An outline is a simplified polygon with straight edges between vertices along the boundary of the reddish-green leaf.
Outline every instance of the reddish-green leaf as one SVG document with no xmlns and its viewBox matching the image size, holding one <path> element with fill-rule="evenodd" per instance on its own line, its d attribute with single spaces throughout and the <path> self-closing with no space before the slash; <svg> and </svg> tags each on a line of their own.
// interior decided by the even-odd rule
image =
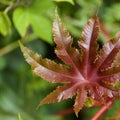
<svg viewBox="0 0 120 120">
<path fill-rule="evenodd" d="M 22 43 L 19 42 L 21 49 L 25 58 L 28 63 L 29 64 L 30 64 L 35 74 L 37 74 L 39 76 L 43 77 L 43 78 L 48 80 L 49 81 L 54 83 L 55 82 L 69 82 L 73 81 L 73 79 L 70 75 L 70 71 L 67 66 L 60 64 L 55 63 L 55 62 L 48 59 L 42 59 L 41 56 L 36 53 L 35 53 L 31 50 L 23 46 Z"/>
<path fill-rule="evenodd" d="M 78 73 L 79 70 L 81 65 L 80 56 L 80 55 L 79 51 L 75 48 L 72 47 L 73 40 L 69 34 L 69 33 L 66 28 L 61 21 L 58 15 L 57 14 L 56 12 L 55 19 L 53 25 L 53 30 L 54 40 L 57 46 L 55 52 L 58 57 L 67 64 L 70 64 L 72 67 L 75 73 L 76 72 Z"/>
<path fill-rule="evenodd" d="M 46 97 L 41 101 L 39 105 L 41 105 L 55 102 L 62 100 L 60 99 L 60 95 L 62 92 L 70 87 L 70 85 L 66 85 L 64 86 L 63 86 L 59 87 L 61 86 L 57 87 L 57 89 L 52 92 Z"/>
<path fill-rule="evenodd" d="M 25 47 L 20 43 L 21 49 L 26 60 L 31 66 L 33 70 L 37 75 L 42 77 L 50 82 L 57 82 L 65 84 L 65 85 L 59 87 L 45 98 L 41 101 L 40 105 L 45 104 L 52 103 L 58 101 L 60 101 L 65 99 L 72 98 L 75 94 L 76 96 L 74 107 L 74 110 L 77 116 L 80 110 L 85 106 L 90 107 L 88 106 L 94 105 L 94 104 L 94 102 L 102 104 L 106 104 L 108 101 L 112 101 L 120 97 L 120 36 L 118 35 L 116 36 L 105 44 L 99 52 L 98 49 L 98 45 L 97 40 L 99 32 L 100 27 L 99 18 L 96 16 L 92 17 L 88 22 L 85 27 L 82 33 L 82 37 L 81 40 L 79 40 L 78 44 L 81 49 L 81 53 L 77 48 L 72 47 L 73 40 L 66 28 L 61 21 L 59 17 L 56 12 L 55 17 L 55 19 L 53 25 L 53 30 L 54 40 L 56 44 L 56 47 L 55 52 L 58 58 L 62 60 L 65 64 L 58 64 L 48 59 L 42 59 L 42 57 L 36 53 Z M 93 103 L 93 104 L 89 105 L 86 101 L 91 103 Z"/>
<path fill-rule="evenodd" d="M 78 89 L 77 91 L 77 95 L 74 106 L 74 110 L 77 117 L 78 117 L 78 113 L 82 108 L 84 105 L 84 103 L 87 97 L 87 94 L 85 90 L 84 89 L 83 87 L 82 89 Z"/>
<path fill-rule="evenodd" d="M 81 54 L 83 54 L 82 61 L 82 65 L 84 69 L 85 73 L 85 74 L 87 74 L 86 72 L 89 70 L 85 68 L 88 66 L 89 69 L 89 65 L 93 65 L 93 63 L 96 57 L 97 53 L 98 46 L 97 43 L 96 39 L 98 38 L 99 28 L 100 30 L 99 20 L 97 16 L 95 16 L 91 18 L 86 25 L 82 33 L 82 38 L 78 43 L 80 47 L 81 48 L 83 53 Z"/>
</svg>

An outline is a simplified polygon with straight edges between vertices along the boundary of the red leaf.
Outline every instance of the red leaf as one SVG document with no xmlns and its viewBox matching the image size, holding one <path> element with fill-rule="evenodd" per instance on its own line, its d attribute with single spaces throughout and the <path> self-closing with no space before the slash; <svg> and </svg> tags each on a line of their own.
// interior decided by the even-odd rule
<svg viewBox="0 0 120 120">
<path fill-rule="evenodd" d="M 47 104 L 55 102 L 60 101 L 59 97 L 62 92 L 70 87 L 70 85 L 68 85 L 64 86 L 57 87 L 57 89 L 52 92 L 40 102 L 39 106 L 45 104 Z"/>
<path fill-rule="evenodd" d="M 82 52 L 83 55 L 82 60 L 82 65 L 84 68 L 85 74 L 87 74 L 86 72 L 88 71 L 88 73 L 92 70 L 87 69 L 85 68 L 89 68 L 89 65 L 93 65 L 95 59 L 97 54 L 97 51 L 98 47 L 96 39 L 98 38 L 99 30 L 100 29 L 99 20 L 97 16 L 96 16 L 92 18 L 91 18 L 86 25 L 82 33 L 82 37 L 81 41 L 78 42 L 79 45 L 82 50 L 83 54 Z"/>
<path fill-rule="evenodd" d="M 45 104 L 52 103 L 58 101 L 59 101 L 70 98 L 77 94 L 74 106 L 74 110 L 77 116 L 80 109 L 81 109 L 85 106 L 89 107 L 90 105 L 86 103 L 86 100 L 90 99 L 92 103 L 97 102 L 95 103 L 105 104 L 109 101 L 112 101 L 118 98 L 120 98 L 120 35 L 118 34 L 112 39 L 105 44 L 100 51 L 98 51 L 98 47 L 97 40 L 99 32 L 100 27 L 99 18 L 96 16 L 92 17 L 88 22 L 85 27 L 82 33 L 82 38 L 78 43 L 78 44 L 81 49 L 82 55 L 81 54 L 77 48 L 72 47 L 73 40 L 66 28 L 61 21 L 59 17 L 56 12 L 56 16 L 53 25 L 53 30 L 54 40 L 56 44 L 55 54 L 66 64 L 58 64 L 48 59 L 42 59 L 42 57 L 36 53 L 25 47 L 20 43 L 20 46 L 24 56 L 26 60 L 31 66 L 33 70 L 37 75 L 42 77 L 50 82 L 59 82 L 65 84 L 65 85 L 59 87 L 45 98 L 41 101 L 40 105 Z"/>
<path fill-rule="evenodd" d="M 81 73 L 79 72 L 81 64 L 80 55 L 79 51 L 75 48 L 72 47 L 73 40 L 69 34 L 69 33 L 66 28 L 61 21 L 61 20 L 57 14 L 56 12 L 55 19 L 53 25 L 53 30 L 54 40 L 57 46 L 55 52 L 58 57 L 67 64 L 70 64 L 76 74 L 80 73 L 79 74 Z"/>
<path fill-rule="evenodd" d="M 74 106 L 74 110 L 77 117 L 78 117 L 78 113 L 82 108 L 84 105 L 84 103 L 87 97 L 87 94 L 85 90 L 83 89 L 85 88 L 82 88 L 77 90 L 77 95 Z"/>
<path fill-rule="evenodd" d="M 101 51 L 101 55 L 99 57 L 99 65 L 101 70 L 104 71 L 104 69 L 110 67 L 111 66 L 113 62 L 117 60 L 117 56 L 119 53 L 118 54 L 120 47 L 120 39 L 117 39 L 115 38 L 113 39 L 106 44 Z M 101 59 L 101 63 L 100 61 Z"/>
<path fill-rule="evenodd" d="M 73 82 L 75 81 L 73 77 L 72 79 L 71 73 L 67 66 L 60 64 L 55 63 L 55 62 L 48 59 L 42 59 L 41 56 L 36 53 L 35 53 L 29 49 L 25 47 L 19 42 L 21 47 L 21 49 L 25 58 L 28 63 L 29 64 L 30 64 L 35 74 L 37 74 L 39 76 L 44 77 L 42 78 L 49 80 L 47 81 L 55 83 L 57 82 L 66 83 Z"/>
</svg>

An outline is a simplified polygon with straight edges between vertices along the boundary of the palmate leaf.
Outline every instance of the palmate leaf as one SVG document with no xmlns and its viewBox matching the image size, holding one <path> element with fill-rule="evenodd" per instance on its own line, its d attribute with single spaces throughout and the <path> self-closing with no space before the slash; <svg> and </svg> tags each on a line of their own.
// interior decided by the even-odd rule
<svg viewBox="0 0 120 120">
<path fill-rule="evenodd" d="M 81 64 L 80 58 L 80 54 L 78 50 L 75 48 L 74 48 L 71 46 L 73 42 L 73 40 L 69 34 L 69 33 L 66 28 L 62 23 L 58 15 L 57 14 L 56 12 L 56 17 L 53 24 L 53 30 L 54 40 L 57 46 L 55 52 L 58 57 L 67 64 L 70 64 L 74 71 L 75 69 L 75 72 L 78 72 L 80 68 Z"/>
<path fill-rule="evenodd" d="M 88 22 L 83 30 L 82 34 L 82 38 L 78 41 L 78 44 L 81 50 L 81 52 L 76 48 L 72 47 L 73 40 L 66 28 L 61 21 L 56 11 L 55 18 L 55 19 L 53 23 L 53 32 L 54 40 L 56 44 L 56 47 L 55 52 L 58 58 L 62 60 L 65 64 L 59 64 L 46 58 L 44 59 L 39 55 L 28 48 L 23 46 L 19 41 L 21 49 L 26 60 L 31 66 L 33 70 L 37 75 L 42 77 L 50 82 L 55 83 L 62 83 L 63 85 L 64 86 L 59 86 L 51 93 L 45 98 L 41 101 L 39 105 L 51 103 L 71 98 L 75 95 L 76 95 L 75 103 L 74 106 L 74 110 L 77 116 L 78 116 L 78 112 L 85 106 L 92 106 L 88 104 L 85 102 L 89 99 L 94 106 L 95 102 L 102 104 L 106 104 L 109 100 L 114 100 L 120 97 L 120 42 L 120 37 L 118 34 L 116 38 L 116 36 L 105 44 L 99 52 L 98 50 L 99 44 L 98 46 L 97 40 L 100 28 L 99 18 L 96 16 L 92 17 Z"/>
<path fill-rule="evenodd" d="M 96 40 L 98 36 L 99 30 L 100 29 L 99 20 L 97 16 L 95 16 L 89 20 L 82 33 L 82 38 L 78 43 L 79 45 L 82 50 L 83 54 L 82 61 L 82 65 L 86 75 L 88 70 L 89 73 L 89 71 L 90 70 L 86 69 L 86 67 L 89 68 L 89 66 L 93 65 L 93 63 L 97 54 L 98 45 Z M 94 51 L 96 52 L 93 52 Z"/>
<path fill-rule="evenodd" d="M 41 76 L 46 79 L 50 82 L 69 82 L 74 80 L 69 76 L 70 74 L 69 70 L 70 71 L 66 66 L 65 66 L 61 64 L 58 64 L 53 61 L 46 59 L 42 59 L 41 56 L 36 53 L 35 53 L 29 49 L 23 46 L 21 42 L 20 44 L 20 40 L 19 43 L 23 53 L 26 60 L 31 66 L 35 74 L 38 74 L 36 75 Z M 67 74 L 62 74 L 65 73 Z"/>
</svg>

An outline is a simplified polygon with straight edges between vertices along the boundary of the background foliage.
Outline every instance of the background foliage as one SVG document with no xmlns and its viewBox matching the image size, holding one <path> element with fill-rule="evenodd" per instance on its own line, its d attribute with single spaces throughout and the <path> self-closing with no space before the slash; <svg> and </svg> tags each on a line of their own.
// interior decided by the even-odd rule
<svg viewBox="0 0 120 120">
<path fill-rule="evenodd" d="M 60 15 L 64 23 L 68 29 L 75 39 L 75 44 L 81 35 L 81 31 L 83 27 L 89 18 L 96 13 L 99 5 L 101 4 L 99 11 L 99 16 L 102 22 L 111 35 L 111 37 L 118 31 L 120 30 L 120 13 L 119 15 L 120 7 L 120 1 L 118 0 L 113 1 L 113 0 L 106 1 L 106 0 L 101 1 L 95 0 L 60 0 L 0 0 L 0 120 L 15 120 L 19 119 L 26 120 L 73 120 L 89 120 L 95 113 L 99 108 L 99 107 L 88 108 L 84 108 L 80 113 L 78 118 L 76 118 L 74 112 L 73 114 L 71 110 L 74 99 L 61 102 L 62 103 L 57 103 L 50 105 L 45 105 L 36 110 L 36 108 L 40 100 L 41 100 L 57 86 L 52 84 L 51 84 L 41 78 L 38 77 L 32 73 L 30 68 L 25 61 L 19 49 L 17 41 L 20 40 L 35 51 L 39 53 L 44 57 L 46 57 L 57 60 L 53 50 L 55 46 L 53 42 L 53 39 L 51 31 L 52 29 L 52 24 L 54 17 L 54 11 L 57 5 L 57 7 Z M 115 113 L 117 117 L 120 117 L 118 114 L 119 112 L 120 101 L 118 99 L 104 117 L 104 119 L 110 120 L 110 117 L 115 115 Z M 99 41 L 105 42 L 106 37 L 102 34 L 100 34 Z M 67 110 L 70 114 L 65 113 L 64 110 Z"/>
</svg>

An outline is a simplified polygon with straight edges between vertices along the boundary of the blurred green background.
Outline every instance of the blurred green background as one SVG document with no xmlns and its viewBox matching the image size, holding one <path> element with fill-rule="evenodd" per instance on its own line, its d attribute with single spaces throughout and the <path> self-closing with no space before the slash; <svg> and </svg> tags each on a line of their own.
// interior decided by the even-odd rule
<svg viewBox="0 0 120 120">
<path fill-rule="evenodd" d="M 68 30 L 74 38 L 75 43 L 80 39 L 82 30 L 88 19 L 95 14 L 99 6 L 100 6 L 98 14 L 104 26 L 103 26 L 110 34 L 112 38 L 116 32 L 120 31 L 120 0 L 86 0 L 0 0 L 0 120 L 47 120 L 89 120 L 97 111 L 100 107 L 85 108 L 80 111 L 78 119 L 74 114 L 72 108 L 74 102 L 74 98 L 58 103 L 47 105 L 43 105 L 37 110 L 37 106 L 41 100 L 55 88 L 58 84 L 52 84 L 33 74 L 31 69 L 29 65 L 25 61 L 20 50 L 19 46 L 17 41 L 20 40 L 30 48 L 39 53 L 44 57 L 57 60 L 55 55 L 54 50 L 55 46 L 53 41 L 52 32 L 52 24 L 54 17 L 54 13 L 56 6 L 61 17 Z M 116 112 L 120 109 L 120 102 L 118 99 L 109 110 L 103 117 L 102 120 L 113 120 L 110 116 L 115 116 Z M 108 37 L 106 32 L 105 36 L 101 31 L 99 38 L 99 41 L 102 43 L 106 41 Z M 120 119 L 115 119 L 116 120 Z"/>
</svg>

